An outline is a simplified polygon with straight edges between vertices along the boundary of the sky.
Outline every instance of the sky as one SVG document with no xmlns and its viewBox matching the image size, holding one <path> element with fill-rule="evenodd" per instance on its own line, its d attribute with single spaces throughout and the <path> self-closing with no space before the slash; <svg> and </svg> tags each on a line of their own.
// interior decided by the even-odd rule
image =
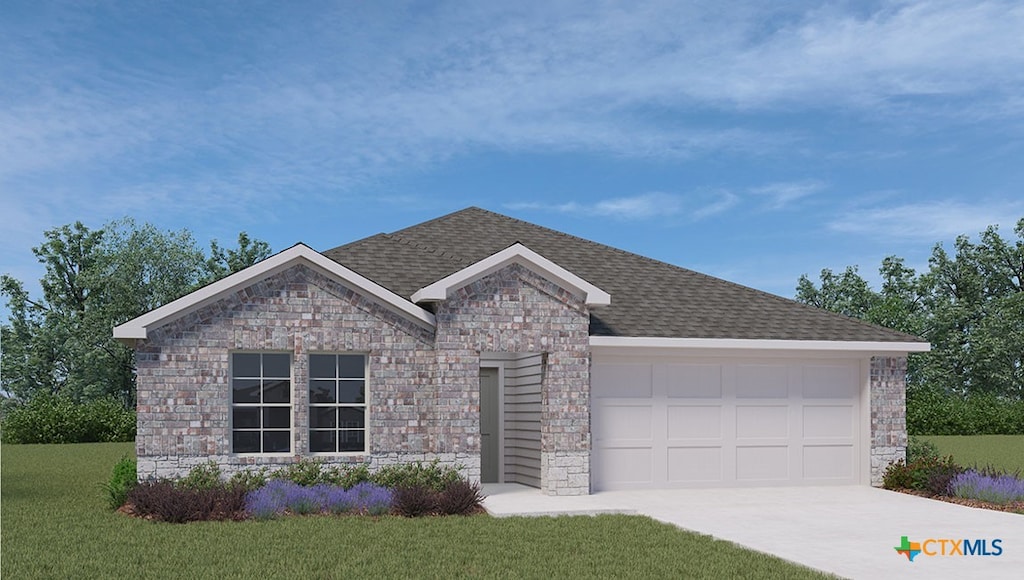
<svg viewBox="0 0 1024 580">
<path fill-rule="evenodd" d="M 420 2 L 94 1 L 5 0 L 0 9 L 0 271 L 24 280 L 33 292 L 43 271 L 32 253 L 46 230 L 79 220 L 94 229 L 126 215 L 166 230 L 189 229 L 204 247 L 213 238 L 230 245 L 242 230 L 280 250 L 301 241 L 320 251 L 381 232 L 389 232 L 470 206 L 480 207 L 791 298 L 799 275 L 856 265 L 872 281 L 883 258 L 894 254 L 923 269 L 933 246 L 996 224 L 1007 237 L 1024 211 L 1024 4 L 1017 1 L 849 2 Z"/>
</svg>

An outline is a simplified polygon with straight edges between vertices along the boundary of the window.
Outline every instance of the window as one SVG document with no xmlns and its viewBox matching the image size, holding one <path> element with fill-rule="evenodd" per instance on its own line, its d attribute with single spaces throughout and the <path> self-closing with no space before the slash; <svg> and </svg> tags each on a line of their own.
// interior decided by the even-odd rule
<svg viewBox="0 0 1024 580">
<path fill-rule="evenodd" d="M 366 448 L 366 356 L 353 354 L 335 355 L 311 354 L 309 361 L 309 400 L 310 404 L 309 421 L 310 428 L 309 437 L 311 452 L 333 453 L 338 452 L 364 452 Z"/>
<path fill-rule="evenodd" d="M 287 453 L 291 451 L 291 378 L 289 354 L 256 353 L 234 353 L 232 357 L 232 452 L 237 453 Z"/>
</svg>

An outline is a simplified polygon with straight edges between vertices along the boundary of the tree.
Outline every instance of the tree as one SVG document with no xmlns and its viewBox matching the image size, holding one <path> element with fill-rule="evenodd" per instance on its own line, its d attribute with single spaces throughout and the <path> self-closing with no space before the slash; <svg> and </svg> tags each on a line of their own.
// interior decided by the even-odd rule
<svg viewBox="0 0 1024 580">
<path fill-rule="evenodd" d="M 976 245 L 966 236 L 957 237 L 951 254 L 940 244 L 934 246 L 927 272 L 918 275 L 897 257 L 886 257 L 880 269 L 883 284 L 877 293 L 850 267 L 839 277 L 829 270 L 821 271 L 819 287 L 805 275 L 798 280 L 796 300 L 926 338 L 932 345 L 931 352 L 910 356 L 910 386 L 935 388 L 947 393 L 987 393 L 1017 399 L 1024 397 L 1024 218 L 1015 227 L 1016 241 L 1006 241 L 994 226 L 987 228 Z"/>
<path fill-rule="evenodd" d="M 109 223 L 100 230 L 92 231 L 79 222 L 44 232 L 44 244 L 32 250 L 47 270 L 40 282 L 42 299 L 33 300 L 20 281 L 5 275 L 0 280 L 0 291 L 7 299 L 10 312 L 7 323 L 0 326 L 3 349 L 0 360 L 3 389 L 23 402 L 42 392 L 84 401 L 112 395 L 129 407 L 134 401 L 134 353 L 113 339 L 110 329 L 232 272 L 245 267 L 269 255 L 269 245 L 240 233 L 238 249 L 223 249 L 214 241 L 208 258 L 187 230 L 163 232 L 150 224 L 139 225 L 129 219 Z"/>
</svg>

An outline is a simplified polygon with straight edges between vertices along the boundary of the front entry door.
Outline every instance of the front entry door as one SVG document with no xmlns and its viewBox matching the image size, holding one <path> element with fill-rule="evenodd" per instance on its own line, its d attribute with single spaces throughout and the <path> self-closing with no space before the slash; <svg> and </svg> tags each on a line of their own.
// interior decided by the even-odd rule
<svg viewBox="0 0 1024 580">
<path fill-rule="evenodd" d="M 498 368 L 480 368 L 480 413 L 481 447 L 481 483 L 500 483 L 500 447 L 501 443 L 500 428 L 499 400 L 500 394 Z"/>
</svg>

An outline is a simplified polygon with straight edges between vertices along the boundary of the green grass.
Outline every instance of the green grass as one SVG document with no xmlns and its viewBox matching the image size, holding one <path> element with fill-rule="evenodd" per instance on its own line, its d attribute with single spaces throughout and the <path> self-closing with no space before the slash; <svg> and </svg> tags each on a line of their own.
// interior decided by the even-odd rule
<svg viewBox="0 0 1024 580">
<path fill-rule="evenodd" d="M 113 513 L 105 507 L 101 486 L 120 457 L 131 450 L 131 444 L 79 444 L 75 445 L 3 445 L 1 479 L 3 576 L 13 578 L 152 578 L 175 577 L 202 578 L 495 577 L 512 578 L 593 577 L 680 578 L 684 577 L 823 578 L 821 574 L 776 558 L 636 516 L 619 516 L 497 519 L 488 516 L 406 519 L 401 518 L 325 517 L 286 518 L 265 522 L 209 522 L 178 525 L 148 522 Z"/>
<path fill-rule="evenodd" d="M 966 467 L 991 465 L 1011 471 L 1019 470 L 1024 474 L 1024 435 L 978 435 L 974 436 L 918 436 L 922 439 L 930 441 L 937 446 L 941 455 L 952 455 L 956 463 Z"/>
</svg>

